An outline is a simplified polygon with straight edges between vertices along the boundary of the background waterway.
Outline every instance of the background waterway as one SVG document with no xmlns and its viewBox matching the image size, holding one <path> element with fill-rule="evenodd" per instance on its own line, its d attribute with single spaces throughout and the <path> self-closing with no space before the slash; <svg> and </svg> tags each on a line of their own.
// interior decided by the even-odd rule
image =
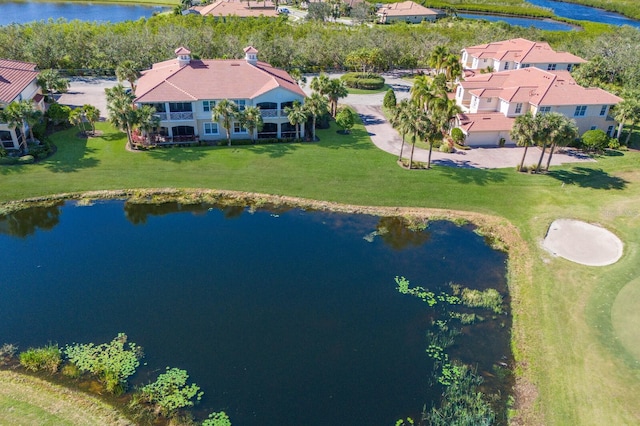
<svg viewBox="0 0 640 426">
<path fill-rule="evenodd" d="M 0 25 L 8 25 L 14 23 L 22 24 L 37 21 L 63 18 L 67 20 L 76 20 L 103 22 L 119 22 L 151 17 L 155 13 L 169 10 L 165 7 L 133 5 L 128 4 L 83 2 L 79 1 L 69 2 L 23 1 L 18 2 L 8 1 L 0 1 Z"/>
<path fill-rule="evenodd" d="M 523 18 L 508 16 L 503 16 L 487 14 L 477 14 L 457 13 L 458 17 L 468 19 L 472 19 L 485 20 L 493 22 L 505 22 L 511 25 L 526 27 L 534 27 L 542 30 L 555 31 L 569 31 L 575 29 L 575 27 L 565 23 L 548 19 L 543 19 Z"/>
<path fill-rule="evenodd" d="M 134 382 L 149 383 L 167 366 L 185 368 L 206 393 L 200 407 L 201 411 L 226 410 L 234 424 L 246 426 L 319 425 L 392 425 L 398 418 L 418 415 L 424 404 L 437 403 L 442 389 L 431 381 L 432 364 L 425 352 L 434 311 L 416 297 L 398 293 L 393 277 L 404 274 L 414 285 L 450 292 L 449 281 L 477 289 L 496 288 L 506 297 L 505 254 L 491 249 L 468 225 L 459 227 L 449 222 L 432 222 L 425 231 L 410 231 L 399 219 L 302 211 L 250 211 L 243 207 L 181 206 L 177 204 L 135 205 L 109 201 L 85 208 L 70 204 L 27 210 L 0 219 L 0 246 L 3 252 L 3 271 L 0 277 L 0 342 L 16 343 L 23 349 L 52 342 L 107 342 L 123 331 L 134 342 L 144 347 L 146 358 Z M 464 328 L 451 350 L 450 357 L 477 367 L 486 378 L 484 390 L 508 395 L 510 389 L 497 379 L 495 365 L 510 361 L 509 344 L 510 316 L 505 314 L 493 319 L 485 312 L 486 321 Z"/>
<path fill-rule="evenodd" d="M 613 12 L 609 12 L 604 10 L 572 3 L 548 0 L 527 0 L 527 2 L 537 6 L 544 7 L 552 10 L 554 14 L 560 17 L 576 20 L 590 21 L 620 26 L 625 25 L 629 25 L 640 29 L 640 21 L 634 20 Z"/>
</svg>

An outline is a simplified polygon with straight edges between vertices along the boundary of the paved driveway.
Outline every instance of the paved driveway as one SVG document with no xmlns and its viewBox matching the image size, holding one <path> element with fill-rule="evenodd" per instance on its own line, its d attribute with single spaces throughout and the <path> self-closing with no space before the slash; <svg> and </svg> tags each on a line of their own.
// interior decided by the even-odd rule
<svg viewBox="0 0 640 426">
<path fill-rule="evenodd" d="M 58 100 L 59 104 L 67 105 L 73 108 L 82 106 L 88 104 L 95 106 L 100 110 L 101 119 L 105 119 L 107 115 L 106 99 L 104 89 L 114 87 L 118 82 L 115 78 L 111 79 L 103 78 L 82 78 L 79 77 L 71 79 L 69 91 L 61 95 Z M 128 87 L 127 83 L 124 85 Z"/>
</svg>

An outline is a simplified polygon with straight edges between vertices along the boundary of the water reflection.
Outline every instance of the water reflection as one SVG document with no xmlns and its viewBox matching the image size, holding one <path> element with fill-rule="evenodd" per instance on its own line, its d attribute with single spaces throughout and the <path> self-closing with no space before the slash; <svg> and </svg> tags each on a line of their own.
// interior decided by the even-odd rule
<svg viewBox="0 0 640 426">
<path fill-rule="evenodd" d="M 59 223 L 60 211 L 60 207 L 65 203 L 59 202 L 51 206 L 45 207 L 36 207 L 17 211 L 8 215 L 0 216 L 0 234 L 10 235 L 15 237 L 24 238 L 29 236 L 35 234 L 38 229 L 47 231 L 52 229 Z"/>
<path fill-rule="evenodd" d="M 406 219 L 399 217 L 381 217 L 376 227 L 378 236 L 389 246 L 395 250 L 402 250 L 411 247 L 418 247 L 427 242 L 430 238 L 430 233 L 423 228 L 420 224 L 411 226 Z"/>
</svg>

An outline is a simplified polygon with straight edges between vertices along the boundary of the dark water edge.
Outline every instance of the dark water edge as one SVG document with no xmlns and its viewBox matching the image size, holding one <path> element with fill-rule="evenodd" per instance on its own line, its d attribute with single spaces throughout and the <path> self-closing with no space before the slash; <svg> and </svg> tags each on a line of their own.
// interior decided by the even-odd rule
<svg viewBox="0 0 640 426">
<path fill-rule="evenodd" d="M 393 277 L 400 274 L 429 289 L 446 289 L 449 281 L 480 289 L 494 287 L 507 296 L 503 254 L 489 249 L 470 226 L 458 227 L 448 222 L 432 222 L 425 231 L 411 230 L 400 219 L 302 211 L 294 208 L 275 211 L 254 210 L 239 206 L 182 205 L 178 204 L 142 205 L 110 201 L 82 208 L 70 203 L 16 213 L 0 219 L 0 245 L 14 254 L 9 269 L 17 273 L 0 278 L 0 291 L 13 297 L 0 300 L 1 336 L 25 348 L 29 345 L 41 345 L 52 339 L 62 343 L 110 341 L 118 331 L 127 332 L 131 340 L 145 347 L 147 367 L 140 369 L 134 381 L 145 384 L 167 365 L 185 368 L 206 393 L 197 414 L 225 409 L 236 424 L 392 424 L 397 418 L 417 415 L 424 405 L 437 401 L 442 388 L 428 385 L 431 366 L 424 353 L 431 314 L 422 302 L 395 292 Z M 452 357 L 475 366 L 486 376 L 486 390 L 509 394 L 509 385 L 495 380 L 495 364 L 510 360 L 509 343 L 510 315 L 465 328 L 452 349 Z"/>
<path fill-rule="evenodd" d="M 549 19 L 540 19 L 501 15 L 478 13 L 458 13 L 457 16 L 461 18 L 468 19 L 484 20 L 492 22 L 505 22 L 511 25 L 524 27 L 527 28 L 532 27 L 548 31 L 567 31 L 576 30 L 576 27 L 573 26 L 566 23 Z"/>
</svg>

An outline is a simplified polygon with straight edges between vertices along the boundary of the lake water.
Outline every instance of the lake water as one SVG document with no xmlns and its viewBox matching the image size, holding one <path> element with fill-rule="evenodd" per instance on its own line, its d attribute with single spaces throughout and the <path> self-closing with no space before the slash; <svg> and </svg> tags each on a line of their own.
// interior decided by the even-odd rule
<svg viewBox="0 0 640 426">
<path fill-rule="evenodd" d="M 0 25 L 8 25 L 14 23 L 22 24 L 34 21 L 63 18 L 67 20 L 76 20 L 106 22 L 119 22 L 129 20 L 136 20 L 142 17 L 147 18 L 152 16 L 154 12 L 161 12 L 169 9 L 165 7 L 118 4 L 114 3 L 110 4 L 102 3 L 72 2 L 23 1 L 17 2 L 0 0 Z"/>
<path fill-rule="evenodd" d="M 597 22 L 620 26 L 624 25 L 628 25 L 640 28 L 640 21 L 633 20 L 622 15 L 600 9 L 565 2 L 548 0 L 526 0 L 530 3 L 534 5 L 551 9 L 556 16 L 572 19 Z"/>
<path fill-rule="evenodd" d="M 0 287 L 0 342 L 16 343 L 23 349 L 52 341 L 60 344 L 110 341 L 119 332 L 127 333 L 130 340 L 144 347 L 146 356 L 134 382 L 149 383 L 167 366 L 185 368 L 205 392 L 198 414 L 225 409 L 234 424 L 246 426 L 295 425 L 392 425 L 400 417 L 414 416 L 437 401 L 442 389 L 431 381 L 432 363 L 426 355 L 426 333 L 432 326 L 435 311 L 416 297 L 400 294 L 395 288 L 394 276 L 401 275 L 436 292 L 450 291 L 449 282 L 479 289 L 496 288 L 506 297 L 505 254 L 491 249 L 468 225 L 459 227 L 447 222 L 433 222 L 423 231 L 409 230 L 399 219 L 315 212 L 251 210 L 241 207 L 182 206 L 175 204 L 152 206 L 109 201 L 82 208 L 73 203 L 27 210 L 0 219 L 0 247 L 4 253 Z M 486 321 L 462 328 L 449 356 L 477 367 L 486 376 L 485 391 L 501 390 L 505 400 L 509 389 L 496 378 L 494 366 L 511 360 L 509 343 L 510 315 L 493 318 L 485 312 Z"/>
<path fill-rule="evenodd" d="M 565 23 L 548 19 L 544 19 L 521 18 L 506 16 L 501 16 L 486 14 L 476 14 L 458 13 L 458 17 L 468 19 L 472 19 L 485 20 L 493 22 L 505 22 L 511 25 L 526 27 L 534 27 L 542 30 L 555 31 L 569 31 L 575 28 Z"/>
</svg>

